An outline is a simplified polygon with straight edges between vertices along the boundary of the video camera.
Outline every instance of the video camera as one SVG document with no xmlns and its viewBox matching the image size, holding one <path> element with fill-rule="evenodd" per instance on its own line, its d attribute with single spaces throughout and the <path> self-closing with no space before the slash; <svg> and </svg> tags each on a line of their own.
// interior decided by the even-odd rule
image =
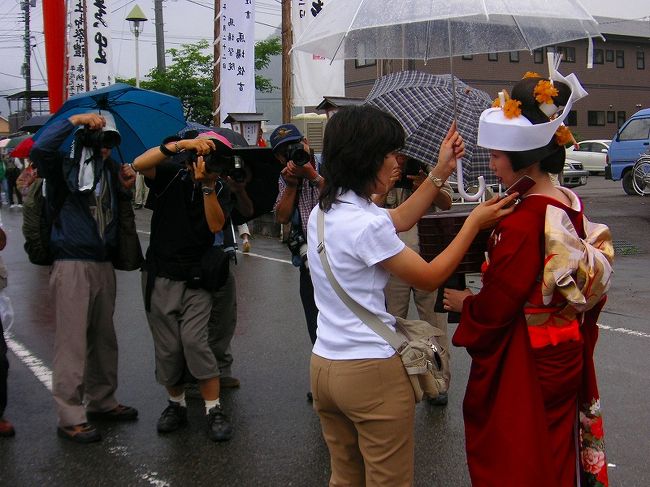
<svg viewBox="0 0 650 487">
<path fill-rule="evenodd" d="M 394 187 L 397 188 L 413 189 L 413 183 L 412 179 L 409 179 L 408 176 L 417 176 L 421 170 L 427 173 L 428 171 L 427 165 L 418 161 L 414 159 L 409 158 L 406 162 L 403 170 L 401 179 L 395 183 Z"/>
</svg>

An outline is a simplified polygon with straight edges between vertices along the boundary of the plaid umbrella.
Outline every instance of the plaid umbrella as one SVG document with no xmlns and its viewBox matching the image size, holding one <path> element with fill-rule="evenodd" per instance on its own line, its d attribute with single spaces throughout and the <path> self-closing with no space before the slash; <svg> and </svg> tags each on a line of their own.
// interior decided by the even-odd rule
<svg viewBox="0 0 650 487">
<path fill-rule="evenodd" d="M 377 79 L 365 103 L 376 107 L 390 113 L 398 119 L 404 128 L 407 136 L 403 153 L 425 163 L 436 163 L 440 146 L 454 118 L 451 75 L 435 75 L 414 71 L 403 71 L 390 74 Z M 489 151 L 476 145 L 479 117 L 482 111 L 491 106 L 492 100 L 487 93 L 473 88 L 456 78 L 455 83 L 457 102 L 457 122 L 458 130 L 465 141 L 466 155 L 463 161 L 463 178 L 470 184 L 482 175 L 489 184 L 497 181 L 489 168 Z"/>
</svg>

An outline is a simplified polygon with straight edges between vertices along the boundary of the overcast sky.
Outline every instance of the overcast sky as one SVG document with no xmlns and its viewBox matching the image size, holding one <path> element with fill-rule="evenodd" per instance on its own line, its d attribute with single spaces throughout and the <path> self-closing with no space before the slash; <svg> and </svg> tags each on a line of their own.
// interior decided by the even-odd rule
<svg viewBox="0 0 650 487">
<path fill-rule="evenodd" d="M 140 72 L 143 77 L 156 63 L 153 0 L 108 0 L 114 44 L 113 61 L 115 73 L 122 77 L 135 77 L 134 42 L 125 17 L 137 2 L 149 18 L 140 37 Z M 24 24 L 20 4 L 22 0 L 0 0 L 0 54 L 2 61 L 0 65 L 0 97 L 23 90 L 25 85 L 21 72 L 24 55 L 23 40 Z M 178 47 L 182 44 L 195 42 L 201 39 L 211 39 L 213 34 L 214 0 L 164 0 L 165 48 Z M 650 0 L 583 0 L 582 2 L 592 15 L 637 19 L 650 16 Z M 36 7 L 31 9 L 32 53 L 32 89 L 47 89 L 45 80 L 46 76 L 45 55 L 42 21 L 42 0 L 36 0 Z M 280 0 L 256 0 L 256 39 L 261 40 L 269 36 L 281 22 Z M 9 112 L 5 101 L 0 98 L 0 111 L 5 117 Z"/>
</svg>

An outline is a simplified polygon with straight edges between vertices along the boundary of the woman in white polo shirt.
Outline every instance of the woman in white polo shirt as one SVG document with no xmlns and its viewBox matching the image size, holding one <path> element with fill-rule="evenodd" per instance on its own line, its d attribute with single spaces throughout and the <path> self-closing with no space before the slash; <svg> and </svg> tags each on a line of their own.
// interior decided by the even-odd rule
<svg viewBox="0 0 650 487">
<path fill-rule="evenodd" d="M 394 327 L 395 318 L 386 312 L 384 290 L 390 272 L 417 288 L 432 291 L 444 283 L 459 263 L 479 229 L 491 226 L 513 210 L 502 209 L 511 198 L 484 203 L 473 211 L 451 245 L 429 264 L 399 239 L 396 232 L 407 230 L 415 224 L 430 206 L 444 182 L 456 167 L 456 158 L 464 156 L 464 142 L 453 124 L 440 150 L 439 160 L 427 179 L 404 204 L 393 210 L 380 209 L 369 200 L 372 193 L 385 193 L 391 179 L 399 175 L 395 154 L 404 144 L 404 130 L 394 117 L 370 106 L 342 108 L 328 123 L 325 131 L 322 172 L 325 182 L 319 205 L 325 213 L 325 239 L 328 257 L 334 276 L 350 297 L 378 316 L 387 326 Z M 308 240 L 308 257 L 318 310 L 318 337 L 313 349 L 310 371 L 314 403 L 331 456 L 331 486 L 384 485 L 394 487 L 412 485 L 414 456 L 414 394 L 400 359 L 392 347 L 363 323 L 336 295 L 324 272 L 318 255 L 317 207 L 309 217 Z"/>
</svg>

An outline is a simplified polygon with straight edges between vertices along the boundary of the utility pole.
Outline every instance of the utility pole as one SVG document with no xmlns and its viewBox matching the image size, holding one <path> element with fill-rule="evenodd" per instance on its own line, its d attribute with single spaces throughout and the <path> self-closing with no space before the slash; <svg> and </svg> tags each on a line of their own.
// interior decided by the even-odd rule
<svg viewBox="0 0 650 487">
<path fill-rule="evenodd" d="M 23 67 L 23 74 L 25 78 L 25 89 L 26 93 L 25 100 L 25 110 L 29 117 L 32 113 L 31 92 L 31 51 L 30 28 L 30 0 L 24 0 L 22 5 L 24 12 L 24 20 L 25 24 L 24 33 L 24 41 L 25 57 Z"/>
<path fill-rule="evenodd" d="M 154 15 L 156 39 L 157 61 L 157 68 L 159 72 L 164 73 L 166 69 L 165 60 L 164 32 L 163 9 L 162 0 L 154 0 Z"/>
<path fill-rule="evenodd" d="M 282 91 L 282 117 L 283 123 L 291 123 L 291 118 L 292 106 L 291 59 L 290 50 L 292 46 L 291 8 L 291 0 L 282 0 Z"/>
<path fill-rule="evenodd" d="M 221 118 L 220 114 L 221 110 L 220 93 L 220 81 L 221 59 L 221 26 L 220 22 L 221 18 L 221 0 L 214 0 L 214 30 L 213 53 L 213 109 L 212 113 L 214 127 L 221 127 Z"/>
</svg>

